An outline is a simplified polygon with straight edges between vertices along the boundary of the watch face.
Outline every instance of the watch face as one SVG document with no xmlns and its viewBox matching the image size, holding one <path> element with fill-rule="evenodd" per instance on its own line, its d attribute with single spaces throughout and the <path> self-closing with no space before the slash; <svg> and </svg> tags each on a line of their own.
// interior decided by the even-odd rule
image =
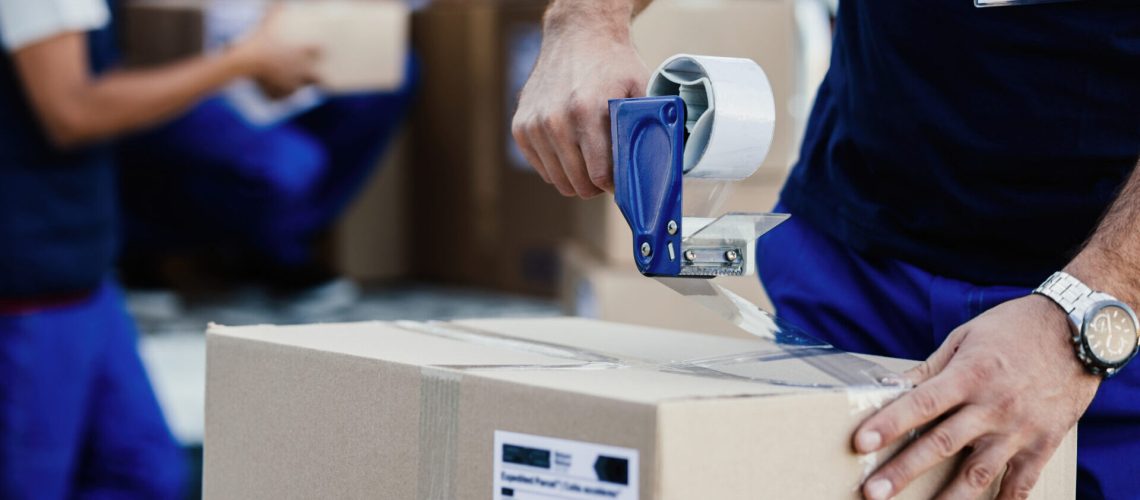
<svg viewBox="0 0 1140 500">
<path fill-rule="evenodd" d="M 1122 307 L 1115 305 L 1107 305 L 1097 309 L 1085 328 L 1085 337 L 1088 348 L 1097 359 L 1108 364 L 1117 364 L 1128 360 L 1136 350 L 1138 343 L 1138 334 L 1132 315 Z"/>
</svg>

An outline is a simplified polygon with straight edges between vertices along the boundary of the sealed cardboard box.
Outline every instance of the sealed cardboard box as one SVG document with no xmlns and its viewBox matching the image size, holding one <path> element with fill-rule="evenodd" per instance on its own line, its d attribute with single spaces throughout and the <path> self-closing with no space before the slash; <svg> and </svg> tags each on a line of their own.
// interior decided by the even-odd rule
<svg viewBox="0 0 1140 500">
<path fill-rule="evenodd" d="M 667 287 L 640 274 L 633 264 L 608 264 L 580 245 L 568 244 L 563 248 L 560 299 L 563 313 L 572 316 L 615 322 L 733 337 L 748 336 L 745 332 L 703 307 L 683 297 Z M 773 309 L 757 276 L 718 279 L 717 283 L 766 310 Z"/>
<path fill-rule="evenodd" d="M 210 498 L 546 499 L 654 499 L 857 498 L 860 481 L 889 455 L 858 456 L 851 451 L 851 432 L 875 407 L 902 393 L 899 387 L 860 383 L 862 373 L 900 367 L 902 361 L 856 357 L 831 351 L 829 356 L 794 355 L 769 341 L 722 338 L 585 320 L 547 319 L 469 321 L 453 323 L 372 323 L 283 327 L 210 328 L 208 349 L 204 497 Z M 1035 499 L 1073 498 L 1075 489 L 1075 434 L 1070 434 L 1046 467 L 1033 493 Z M 945 482 L 954 464 L 946 463 L 921 476 L 898 498 L 928 498 Z"/>
<path fill-rule="evenodd" d="M 317 70 L 322 90 L 338 93 L 393 90 L 404 82 L 410 14 L 405 2 L 392 0 L 322 0 L 282 2 L 272 30 L 285 43 L 319 46 L 322 54 Z M 219 49 L 239 38 L 259 24 L 270 1 L 254 0 L 131 0 L 119 8 L 122 21 L 122 42 L 128 64 L 139 67 L 153 66 Z"/>
</svg>

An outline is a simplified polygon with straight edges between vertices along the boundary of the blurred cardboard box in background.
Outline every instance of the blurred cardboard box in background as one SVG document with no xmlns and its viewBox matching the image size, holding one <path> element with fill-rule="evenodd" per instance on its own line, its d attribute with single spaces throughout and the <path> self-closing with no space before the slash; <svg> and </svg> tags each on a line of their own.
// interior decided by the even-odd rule
<svg viewBox="0 0 1140 500">
<path fill-rule="evenodd" d="M 527 76 L 541 40 L 540 23 L 545 1 L 437 1 L 413 17 L 413 44 L 422 62 L 423 82 L 414 114 L 413 231 L 414 274 L 424 279 L 551 296 L 557 285 L 557 248 L 569 234 L 574 201 L 562 197 L 532 172 L 509 166 L 506 155 L 510 119 L 516 97 L 509 89 Z"/>
<path fill-rule="evenodd" d="M 406 54 L 408 50 L 409 10 L 404 2 L 393 0 L 324 0 L 279 2 L 252 0 L 131 0 L 120 6 L 121 40 L 128 65 L 138 67 L 152 66 L 221 49 L 260 24 L 267 6 L 275 5 L 279 10 L 273 29 L 284 43 L 320 46 L 322 57 L 317 69 L 323 90 L 334 93 L 391 90 L 397 88 L 404 80 Z"/>
<path fill-rule="evenodd" d="M 391 282 L 409 277 L 411 256 L 408 242 L 413 218 L 410 212 L 410 135 L 406 129 L 397 133 L 376 168 L 335 228 L 332 239 L 332 253 L 329 257 L 334 267 L 346 277 L 362 283 Z"/>
</svg>

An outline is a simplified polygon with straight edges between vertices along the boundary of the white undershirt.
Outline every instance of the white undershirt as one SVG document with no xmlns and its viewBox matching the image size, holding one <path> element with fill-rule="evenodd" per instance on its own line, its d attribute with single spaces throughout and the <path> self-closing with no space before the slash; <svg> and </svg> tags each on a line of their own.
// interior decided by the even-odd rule
<svg viewBox="0 0 1140 500">
<path fill-rule="evenodd" d="M 105 27 L 110 21 L 110 13 L 105 0 L 0 0 L 0 44 L 6 52 L 13 52 L 39 41 L 68 32 L 87 32 Z"/>
</svg>

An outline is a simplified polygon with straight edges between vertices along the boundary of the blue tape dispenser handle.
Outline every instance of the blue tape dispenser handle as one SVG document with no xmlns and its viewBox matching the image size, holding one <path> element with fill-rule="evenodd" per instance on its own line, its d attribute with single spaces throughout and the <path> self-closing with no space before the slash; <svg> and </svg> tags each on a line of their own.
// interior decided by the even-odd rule
<svg viewBox="0 0 1140 500">
<path fill-rule="evenodd" d="M 678 96 L 653 97 L 609 100 L 613 151 L 615 200 L 633 232 L 633 247 L 634 259 L 640 272 L 647 276 L 677 276 L 681 271 L 680 251 L 681 243 L 683 163 L 685 124 L 685 102 Z"/>
</svg>

